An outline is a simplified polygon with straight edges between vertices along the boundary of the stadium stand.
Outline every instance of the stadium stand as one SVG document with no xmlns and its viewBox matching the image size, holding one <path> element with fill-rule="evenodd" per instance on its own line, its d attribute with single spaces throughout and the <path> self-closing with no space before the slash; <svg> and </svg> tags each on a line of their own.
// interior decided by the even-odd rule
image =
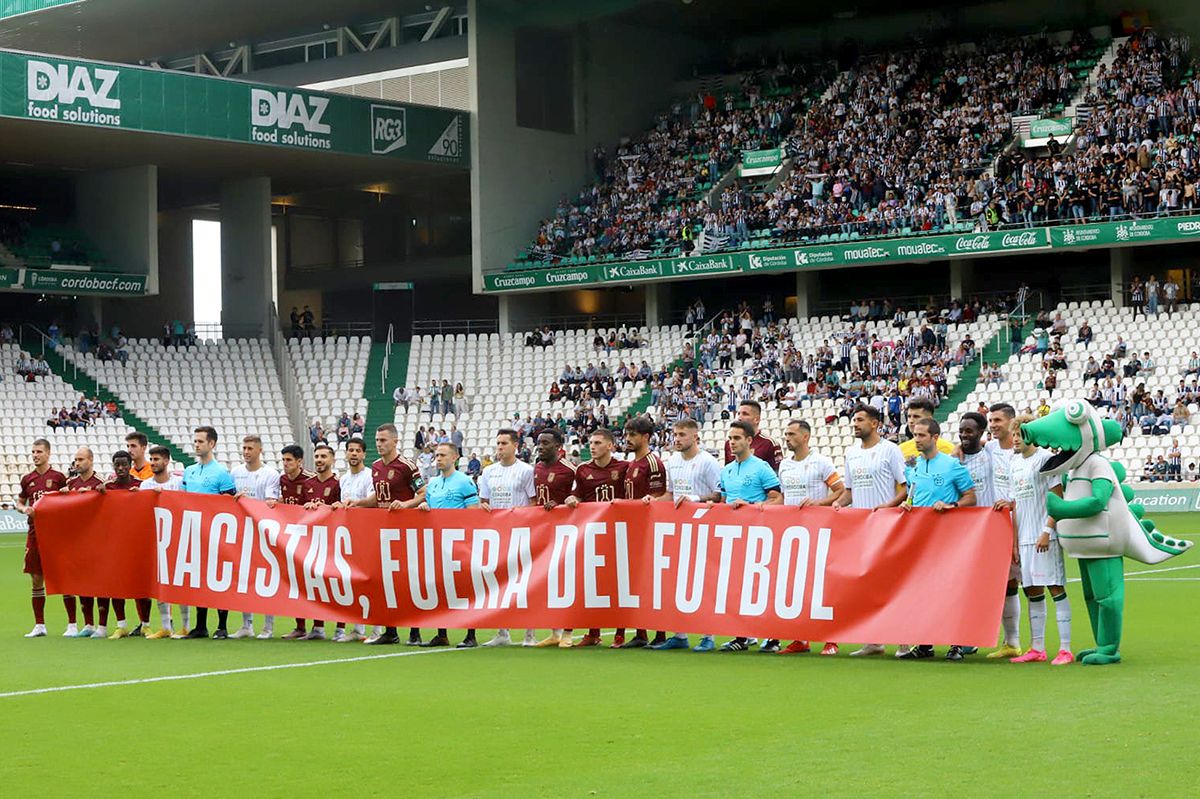
<svg viewBox="0 0 1200 799">
<path fill-rule="evenodd" d="M 51 428 L 45 423 L 52 408 L 76 405 L 80 398 L 79 391 L 55 374 L 39 377 L 36 381 L 28 382 L 15 374 L 17 363 L 29 353 L 24 354 L 17 343 L 0 344 L 0 372 L 4 376 L 0 386 L 0 401 L 5 409 L 6 422 L 0 429 L 0 501 L 13 503 L 20 490 L 20 478 L 29 471 L 29 451 L 32 440 L 41 437 L 51 441 L 51 466 L 65 473 L 71 464 L 75 449 L 83 445 L 91 446 L 95 454 L 97 471 L 108 473 L 112 453 L 124 447 L 124 437 L 129 430 L 122 420 L 102 417 L 84 428 Z"/>
<path fill-rule="evenodd" d="M 241 436 L 253 432 L 263 437 L 264 461 L 276 463 L 280 449 L 292 439 L 278 378 L 264 339 L 205 340 L 189 347 L 164 346 L 159 339 L 130 340 L 128 362 L 100 361 L 93 353 L 81 354 L 66 347 L 59 348 L 62 356 L 123 400 L 124 404 L 187 453 L 191 451 L 192 430 L 198 425 L 212 425 L 218 430 L 217 459 L 229 466 L 241 463 Z"/>
<path fill-rule="evenodd" d="M 1015 192 L 998 185 L 992 170 L 998 154 L 1013 143 L 1015 115 L 1060 115 L 1095 68 L 1108 45 L 1083 32 L 1064 32 L 869 55 L 838 76 L 815 102 L 803 103 L 797 93 L 762 102 L 752 93 L 718 107 L 710 94 L 692 102 L 689 112 L 679 101 L 644 138 L 620 148 L 603 177 L 571 203 L 561 202 L 553 218 L 543 223 L 536 242 L 510 268 L 654 257 L 699 249 L 762 247 L 781 241 L 823 241 L 950 231 L 989 230 L 1025 218 Z M 782 143 L 788 157 L 783 173 L 768 181 L 717 182 L 716 173 L 725 174 L 738 149 L 755 149 Z M 702 143 L 714 127 L 731 134 L 718 139 L 721 156 L 714 158 L 695 146 L 688 162 L 682 149 Z M 679 135 L 680 120 L 701 119 L 695 139 Z M 716 182 L 721 190 L 711 202 L 702 192 Z M 888 133 L 903 127 L 903 137 Z"/>
<path fill-rule="evenodd" d="M 690 234 L 689 220 L 702 216 L 708 208 L 707 194 L 740 157 L 741 151 L 762 149 L 778 145 L 791 128 L 806 101 L 814 100 L 824 87 L 825 71 L 816 69 L 784 71 L 798 86 L 780 86 L 778 78 L 754 72 L 739 75 L 740 92 L 726 91 L 721 98 L 704 89 L 688 100 L 677 100 L 642 137 L 617 148 L 614 158 L 598 160 L 596 181 L 570 203 L 564 198 L 551 218 L 543 221 L 537 240 L 519 260 L 532 259 L 570 264 L 675 253 Z"/>
<path fill-rule="evenodd" d="M 311 425 L 315 420 L 320 422 L 326 434 L 325 439 L 338 453 L 337 469 L 344 469 L 343 444 L 337 434 L 339 420 L 343 414 L 366 416 L 368 402 L 363 396 L 363 389 L 371 347 L 371 340 L 365 336 L 347 337 L 290 338 L 287 345 L 289 359 L 296 375 L 306 420 Z"/>
<path fill-rule="evenodd" d="M 999 401 L 1012 403 L 1019 412 L 1037 412 L 1042 405 L 1063 397 L 1090 396 L 1106 416 L 1120 420 L 1127 437 L 1111 451 L 1113 459 L 1125 462 L 1134 478 L 1141 476 L 1133 471 L 1149 457 L 1167 456 L 1176 441 L 1185 461 L 1194 461 L 1200 453 L 1200 361 L 1193 354 L 1197 347 L 1192 332 L 1200 321 L 1200 307 L 1189 305 L 1171 315 L 1133 316 L 1129 308 L 1115 308 L 1111 301 L 1061 302 L 1056 310 L 1068 328 L 1061 336 L 1030 334 L 1022 349 L 1001 366 L 1002 382 L 981 381 L 948 418 L 952 435 L 962 414 Z M 1086 377 L 1090 357 L 1102 374 L 1109 359 L 1115 377 Z M 1045 364 L 1054 360 L 1055 342 L 1060 345 L 1066 367 L 1052 370 Z M 1090 341 L 1079 341 L 1078 329 L 1085 321 L 1094 332 Z M 1055 372 L 1056 388 L 1048 391 L 1045 382 L 1050 371 Z M 1123 341 L 1127 355 L 1113 358 Z M 1046 352 L 1039 351 L 1039 337 L 1050 347 Z M 1148 352 L 1151 367 L 1142 362 Z M 1132 362 L 1140 357 L 1140 369 Z"/>
<path fill-rule="evenodd" d="M 466 393 L 466 408 L 457 408 L 458 414 L 432 414 L 428 398 L 410 403 L 409 407 L 397 406 L 395 419 L 404 447 L 412 447 L 418 426 L 447 430 L 455 423 L 463 433 L 466 451 L 489 452 L 497 428 L 528 426 L 535 415 L 572 418 L 576 406 L 565 398 L 550 401 L 550 391 L 566 367 L 607 364 L 611 370 L 622 361 L 648 362 L 659 368 L 675 359 L 684 349 L 684 328 L 680 325 L 651 328 L 644 333 L 645 346 L 608 353 L 593 346 L 596 334 L 606 337 L 610 331 L 577 329 L 559 332 L 552 347 L 526 347 L 523 334 L 423 335 L 413 338 L 406 384 L 411 390 L 445 380 L 454 385 L 462 382 Z M 609 419 L 614 421 L 636 404 L 644 392 L 642 383 L 614 381 L 615 393 L 611 400 L 595 399 L 596 410 L 603 407 Z"/>
</svg>

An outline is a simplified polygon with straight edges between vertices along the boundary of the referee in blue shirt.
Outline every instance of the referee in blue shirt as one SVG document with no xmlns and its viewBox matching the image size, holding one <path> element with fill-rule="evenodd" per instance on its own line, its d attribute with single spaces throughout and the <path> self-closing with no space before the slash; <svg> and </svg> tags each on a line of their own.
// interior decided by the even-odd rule
<svg viewBox="0 0 1200 799">
<path fill-rule="evenodd" d="M 440 443 L 435 450 L 435 465 L 439 473 L 427 483 L 424 500 L 418 506 L 419 510 L 444 509 L 461 509 L 478 507 L 480 503 L 476 486 L 470 477 L 456 468 L 460 455 L 458 447 L 451 443 Z M 420 645 L 426 647 L 449 646 L 449 641 L 446 628 L 438 628 L 436 636 Z M 466 637 L 456 648 L 473 648 L 478 646 L 475 629 L 468 629 Z"/>
<path fill-rule="evenodd" d="M 733 460 L 721 470 L 718 497 L 734 508 L 749 504 L 778 505 L 783 503 L 780 480 L 769 464 L 752 453 L 752 445 L 756 430 L 748 421 L 732 421 L 727 437 Z M 753 642 L 745 637 L 737 637 L 721 646 L 721 651 L 745 651 Z M 773 649 L 764 644 L 765 651 L 778 651 L 778 640 L 772 639 L 768 643 L 774 643 Z"/>
<path fill-rule="evenodd" d="M 956 508 L 976 506 L 975 485 L 966 466 L 956 458 L 939 451 L 938 444 L 940 425 L 931 416 L 912 422 L 910 428 L 918 453 L 915 463 L 906 469 L 909 491 L 909 502 L 901 505 L 906 512 L 913 507 L 930 507 L 939 514 Z M 934 656 L 933 645 L 919 645 L 897 655 L 902 659 L 922 659 Z M 961 661 L 963 657 L 962 647 L 954 644 L 947 653 L 946 660 Z"/>
<path fill-rule="evenodd" d="M 229 471 L 215 459 L 215 446 L 218 440 L 217 431 L 211 426 L 202 426 L 194 429 L 193 446 L 197 462 L 185 468 L 182 480 L 182 489 L 186 492 L 215 495 L 220 494 L 235 495 L 236 487 Z M 183 637 L 191 639 L 208 638 L 207 619 L 207 608 L 197 607 L 196 626 Z M 218 627 L 212 638 L 220 640 L 227 639 L 227 610 L 218 610 Z"/>
</svg>

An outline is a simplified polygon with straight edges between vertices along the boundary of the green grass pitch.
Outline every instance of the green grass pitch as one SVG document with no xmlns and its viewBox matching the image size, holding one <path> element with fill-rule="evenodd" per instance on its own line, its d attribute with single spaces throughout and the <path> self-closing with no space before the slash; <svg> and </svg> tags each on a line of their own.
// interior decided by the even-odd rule
<svg viewBox="0 0 1200 799">
<path fill-rule="evenodd" d="M 23 536 L 0 535 L 0 791 L 7 796 L 294 796 L 735 796 L 766 791 L 826 795 L 1098 796 L 1153 797 L 1192 795 L 1200 781 L 1200 650 L 1200 557 L 1194 552 L 1156 567 L 1127 562 L 1127 571 L 1153 571 L 1128 578 L 1122 665 L 1110 667 L 1014 665 L 973 656 L 963 663 L 799 656 L 512 649 L 432 652 L 316 642 L 63 640 L 64 614 L 58 598 L 47 601 L 49 638 L 24 640 L 31 623 L 27 577 L 20 573 Z M 260 670 L 35 694 L 13 692 L 249 668 Z M 1071 583 L 1075 650 L 1092 640 L 1078 582 Z M 1200 514 L 1163 514 L 1159 526 L 1171 533 L 1200 538 Z M 372 654 L 387 657 L 286 668 L 315 661 L 350 660 Z M 1050 614 L 1048 649 L 1058 643 Z"/>
</svg>

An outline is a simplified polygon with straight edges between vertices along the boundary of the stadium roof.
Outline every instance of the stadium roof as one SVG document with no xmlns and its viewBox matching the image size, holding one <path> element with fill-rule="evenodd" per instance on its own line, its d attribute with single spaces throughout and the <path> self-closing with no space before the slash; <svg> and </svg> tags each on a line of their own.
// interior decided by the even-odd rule
<svg viewBox="0 0 1200 799">
<path fill-rule="evenodd" d="M 428 3 L 423 0 L 339 0 L 335 3 L 318 0 L 103 0 L 82 0 L 0 20 L 0 47 L 127 63 L 228 46 L 229 42 L 307 30 L 327 24 L 331 26 L 424 12 Z"/>
</svg>

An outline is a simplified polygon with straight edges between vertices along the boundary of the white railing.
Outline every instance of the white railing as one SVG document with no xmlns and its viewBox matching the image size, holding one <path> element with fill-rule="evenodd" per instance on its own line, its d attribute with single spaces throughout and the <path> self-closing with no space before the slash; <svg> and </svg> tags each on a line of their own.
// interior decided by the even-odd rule
<svg viewBox="0 0 1200 799">
<path fill-rule="evenodd" d="M 300 395 L 298 383 L 274 303 L 269 303 L 268 341 L 284 398 L 284 402 L 295 442 L 303 447 L 307 459 L 311 462 L 313 445 L 308 435 L 308 422 Z"/>
</svg>

